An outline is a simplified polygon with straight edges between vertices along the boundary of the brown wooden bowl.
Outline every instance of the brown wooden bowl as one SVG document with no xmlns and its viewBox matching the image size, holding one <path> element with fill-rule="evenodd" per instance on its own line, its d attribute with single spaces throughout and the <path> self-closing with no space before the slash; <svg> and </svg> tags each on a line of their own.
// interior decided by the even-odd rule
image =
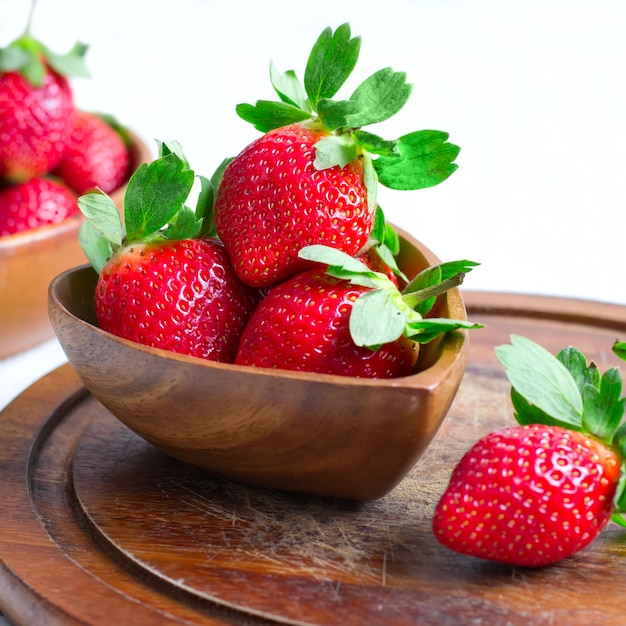
<svg viewBox="0 0 626 626">
<path fill-rule="evenodd" d="M 355 378 L 265 369 L 217 363 L 147 347 L 117 337 L 96 327 L 94 297 L 97 275 L 90 266 L 65 271 L 49 285 L 49 312 L 57 337 L 68 359 L 88 390 L 124 424 L 168 455 L 228 479 L 259 486 L 304 493 L 364 500 L 379 498 L 394 488 L 409 472 L 436 433 L 455 396 L 465 370 L 467 353 L 467 331 L 451 332 L 421 348 L 417 374 L 389 380 Z M 439 261 L 428 249 L 401 231 L 400 265 L 409 276 Z M 441 297 L 439 316 L 467 319 L 461 294 L 456 288 Z"/>
<path fill-rule="evenodd" d="M 64 270 L 84 264 L 86 259 L 78 240 L 78 232 L 83 215 L 76 215 L 58 224 L 52 224 L 0 238 L 0 360 L 33 347 L 54 336 L 47 311 L 47 290 L 52 279 Z M 140 164 L 151 160 L 148 146 L 133 133 L 129 133 L 131 140 L 130 148 L 131 156 L 130 172 L 134 171 Z M 126 184 L 110 194 L 118 206 L 122 207 Z"/>
</svg>

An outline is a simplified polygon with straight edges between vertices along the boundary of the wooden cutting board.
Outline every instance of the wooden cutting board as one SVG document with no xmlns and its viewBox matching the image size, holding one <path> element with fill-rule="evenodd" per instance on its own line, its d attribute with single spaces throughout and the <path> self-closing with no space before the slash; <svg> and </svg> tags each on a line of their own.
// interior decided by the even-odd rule
<svg viewBox="0 0 626 626">
<path fill-rule="evenodd" d="M 470 318 L 488 326 L 471 334 L 469 367 L 457 396 L 438 435 L 408 477 L 384 499 L 363 503 L 293 495 L 247 487 L 215 478 L 169 459 L 123 426 L 85 391 L 68 364 L 33 385 L 0 414 L 0 608 L 14 624 L 253 625 L 282 623 L 338 626 L 378 624 L 397 626 L 406 624 L 577 625 L 622 624 L 626 568 L 626 531 L 611 524 L 586 551 L 543 570 L 506 567 L 453 553 L 438 544 L 431 533 L 430 518 L 456 461 L 475 440 L 492 429 L 513 424 L 508 383 L 492 349 L 516 333 L 530 337 L 554 352 L 570 344 L 579 348 L 603 370 L 611 366 L 626 367 L 609 349 L 617 338 L 626 338 L 626 307 L 560 298 L 465 292 Z"/>
</svg>

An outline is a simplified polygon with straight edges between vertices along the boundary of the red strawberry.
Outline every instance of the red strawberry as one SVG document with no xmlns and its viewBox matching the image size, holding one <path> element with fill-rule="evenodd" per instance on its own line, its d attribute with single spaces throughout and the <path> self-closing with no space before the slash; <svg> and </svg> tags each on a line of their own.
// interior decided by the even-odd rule
<svg viewBox="0 0 626 626">
<path fill-rule="evenodd" d="M 366 243 L 373 224 L 374 214 L 367 208 L 367 195 L 360 162 L 356 161 L 343 168 L 337 166 L 321 170 L 315 167 L 315 143 L 328 133 L 300 124 L 294 124 L 267 133 L 247 147 L 226 169 L 218 192 L 215 209 L 216 228 L 231 256 L 239 276 L 247 283 L 260 286 L 275 283 L 309 266 L 298 255 L 299 248 L 315 243 L 340 246 L 349 255 L 355 255 Z"/>
<path fill-rule="evenodd" d="M 19 182 L 51 171 L 60 161 L 74 123 L 75 110 L 72 91 L 67 76 L 87 74 L 82 60 L 87 47 L 77 44 L 67 55 L 58 55 L 51 52 L 41 43 L 27 33 L 0 51 L 0 178 L 14 182 Z"/>
<path fill-rule="evenodd" d="M 528 339 L 512 335 L 512 345 L 499 347 L 496 354 L 507 368 L 507 374 L 513 384 L 512 397 L 519 425 L 498 430 L 482 438 L 467 452 L 453 471 L 449 485 L 438 503 L 433 520 L 434 534 L 441 543 L 458 552 L 508 564 L 532 567 L 546 565 L 575 554 L 593 541 L 612 518 L 619 523 L 626 524 L 620 512 L 626 510 L 620 479 L 625 443 L 624 429 L 619 427 L 624 415 L 624 398 L 620 399 L 622 384 L 620 371 L 613 367 L 601 377 L 594 365 L 587 365 L 583 355 L 571 347 L 554 356 Z"/>
<path fill-rule="evenodd" d="M 234 360 L 239 337 L 257 300 L 253 290 L 239 281 L 232 268 L 222 244 L 214 239 L 186 239 L 178 241 L 163 241 L 158 243 L 132 244 L 117 251 L 101 272 L 96 289 L 96 315 L 101 328 L 116 335 L 142 344 L 216 361 L 230 362 Z"/>
<path fill-rule="evenodd" d="M 77 111 L 75 123 L 69 138 L 61 161 L 54 172 L 79 194 L 98 187 L 105 193 L 110 193 L 117 189 L 127 179 L 130 160 L 128 149 L 121 136 L 105 118 L 89 112 Z"/>
<path fill-rule="evenodd" d="M 0 237 L 54 223 L 58 223 L 79 212 L 75 194 L 64 185 L 57 181 L 46 178 L 34 178 L 26 182 L 12 185 L 0 189 Z"/>
<path fill-rule="evenodd" d="M 356 65 L 361 41 L 350 36 L 350 27 L 345 23 L 334 32 L 327 28 L 319 37 L 310 54 L 302 87 L 292 70 L 281 75 L 272 68 L 271 80 L 280 102 L 258 101 L 255 105 L 239 104 L 236 112 L 265 134 L 242 151 L 227 167 L 219 188 L 215 209 L 216 227 L 242 280 L 253 285 L 264 286 L 279 282 L 309 266 L 296 256 L 302 247 L 317 244 L 328 245 L 355 256 L 367 243 L 376 219 L 382 219 L 382 212 L 376 201 L 377 182 L 396 189 L 417 189 L 438 184 L 457 168 L 452 162 L 459 152 L 459 148 L 446 142 L 448 135 L 437 131 L 419 131 L 390 142 L 362 130 L 363 126 L 384 121 L 399 111 L 408 99 L 412 88 L 404 73 L 385 68 L 366 79 L 347 100 L 332 100 Z"/>
<path fill-rule="evenodd" d="M 259 298 L 257 291 L 242 283 L 235 274 L 221 242 L 210 237 L 212 224 L 204 221 L 206 196 L 201 194 L 196 213 L 184 205 L 196 178 L 176 144 L 161 144 L 161 156 L 152 163 L 140 166 L 130 179 L 124 201 L 125 237 L 118 209 L 107 194 L 93 193 L 79 197 L 79 206 L 88 219 L 81 230 L 80 237 L 83 248 L 99 275 L 96 291 L 96 311 L 98 322 L 104 330 L 143 344 L 216 361 L 233 362 L 240 334 Z M 203 184 L 211 184 L 204 178 Z"/>
<path fill-rule="evenodd" d="M 418 354 L 417 345 L 403 336 L 375 351 L 355 344 L 350 335 L 349 320 L 354 301 L 370 289 L 328 276 L 323 268 L 315 268 L 297 275 L 273 288 L 253 314 L 242 336 L 236 359 L 236 364 L 371 378 L 391 378 L 410 374 Z"/>
<path fill-rule="evenodd" d="M 408 295 L 405 300 L 391 280 L 382 274 L 373 272 L 359 261 L 339 251 L 321 246 L 310 246 L 300 252 L 308 261 L 319 260 L 328 264 L 328 268 L 316 267 L 296 275 L 272 288 L 252 315 L 242 335 L 236 359 L 237 364 L 332 374 L 355 377 L 390 378 L 408 375 L 412 372 L 418 353 L 418 342 L 428 341 L 441 332 L 455 328 L 477 326 L 451 320 L 433 320 L 431 324 L 407 304 L 410 298 L 416 308 L 421 301 L 419 290 Z M 388 324 L 389 317 L 401 320 L 399 324 Z M 381 301 L 390 304 L 387 308 L 381 306 Z"/>
</svg>

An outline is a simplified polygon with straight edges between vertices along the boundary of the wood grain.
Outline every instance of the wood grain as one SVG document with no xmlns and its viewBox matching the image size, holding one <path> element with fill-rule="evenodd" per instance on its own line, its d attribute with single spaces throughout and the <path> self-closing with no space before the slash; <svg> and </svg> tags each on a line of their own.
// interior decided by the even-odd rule
<svg viewBox="0 0 626 626">
<path fill-rule="evenodd" d="M 623 583 L 626 574 L 626 533 L 613 524 L 588 548 L 571 559 L 543 569 L 510 568 L 458 555 L 438 545 L 430 530 L 430 517 L 454 464 L 473 441 L 490 430 L 513 423 L 506 380 L 492 348 L 507 341 L 511 333 L 525 334 L 554 351 L 575 344 L 601 368 L 625 366 L 609 349 L 617 337 L 626 337 L 626 307 L 563 299 L 466 292 L 469 317 L 487 324 L 485 329 L 471 334 L 469 368 L 442 428 L 408 477 L 384 498 L 361 503 L 247 487 L 212 477 L 166 456 L 127 429 L 85 391 L 69 366 L 60 368 L 31 387 L 0 415 L 0 477 L 5 498 L 0 513 L 0 607 L 15 624 L 249 624 L 384 625 L 489 623 L 494 625 L 611 624 L 621 623 Z"/>
</svg>

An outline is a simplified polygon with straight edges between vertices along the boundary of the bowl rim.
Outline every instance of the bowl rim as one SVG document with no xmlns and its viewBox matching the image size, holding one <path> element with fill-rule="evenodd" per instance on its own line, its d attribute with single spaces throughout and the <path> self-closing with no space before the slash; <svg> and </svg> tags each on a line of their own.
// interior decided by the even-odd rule
<svg viewBox="0 0 626 626">
<path fill-rule="evenodd" d="M 298 371 L 275 368 L 254 367 L 214 361 L 141 344 L 110 333 L 71 312 L 58 297 L 58 285 L 66 280 L 68 276 L 82 272 L 96 272 L 89 263 L 65 270 L 51 281 L 48 292 L 49 303 L 75 322 L 113 343 L 117 343 L 126 348 L 136 350 L 143 354 L 160 357 L 189 366 L 198 365 L 209 370 L 217 369 L 240 374 L 246 373 L 252 376 L 277 378 L 277 376 L 285 380 L 314 381 L 321 383 L 349 386 L 356 386 L 424 388 L 436 387 L 462 356 L 468 340 L 467 331 L 463 329 L 448 332 L 441 336 L 436 359 L 427 367 L 407 376 L 388 379 L 344 376 L 340 375 Z M 465 307 L 461 292 L 458 288 L 453 288 L 446 293 L 445 297 L 454 301 L 454 306 L 465 313 Z M 438 263 L 439 259 L 423 243 L 419 242 L 419 251 L 430 264 Z M 410 243 L 416 242 L 414 238 L 398 227 L 394 226 L 399 235 Z"/>
</svg>

